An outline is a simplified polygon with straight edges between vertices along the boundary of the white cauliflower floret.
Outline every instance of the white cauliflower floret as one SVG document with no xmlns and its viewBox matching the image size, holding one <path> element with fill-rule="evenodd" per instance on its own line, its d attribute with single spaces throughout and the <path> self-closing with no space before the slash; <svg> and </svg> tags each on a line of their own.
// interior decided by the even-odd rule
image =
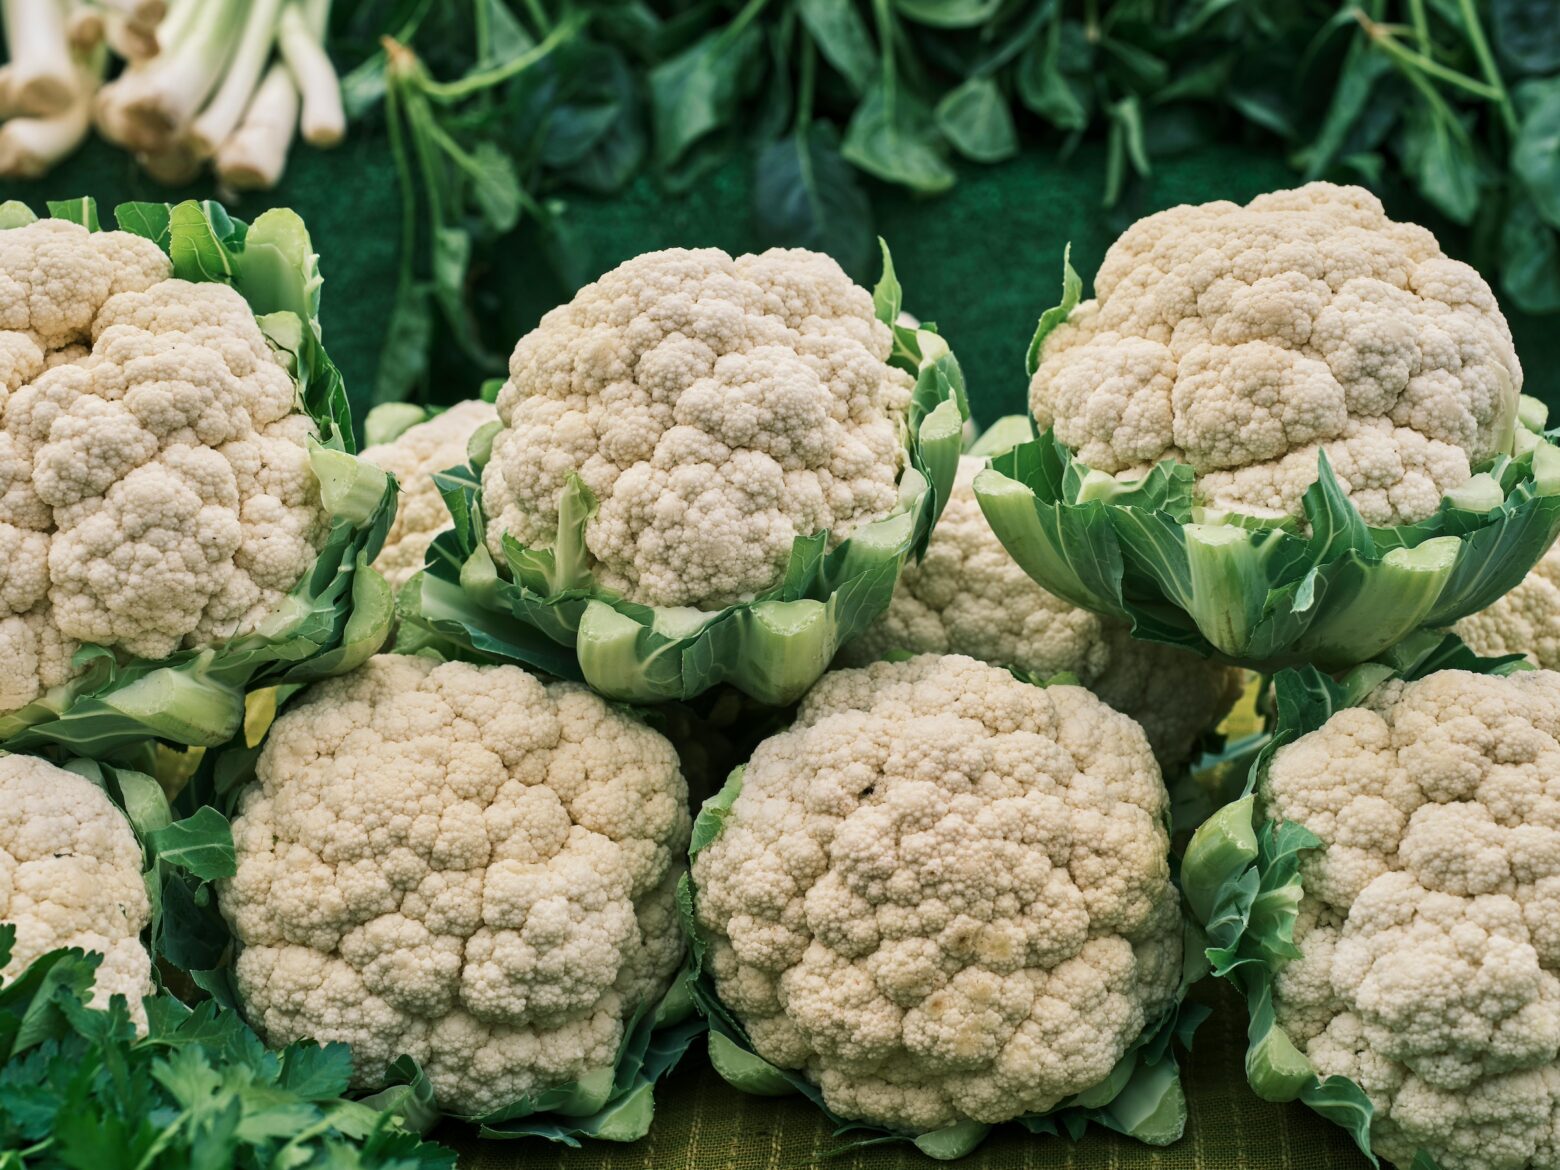
<svg viewBox="0 0 1560 1170">
<path fill-rule="evenodd" d="M 476 431 L 498 417 L 494 406 L 479 399 L 461 402 L 425 421 L 407 428 L 392 441 L 363 448 L 360 457 L 394 475 L 400 486 L 398 511 L 374 566 L 392 587 L 397 589 L 422 568 L 426 553 L 434 538 L 451 526 L 450 514 L 432 477 L 435 473 L 467 463 L 467 443 Z"/>
<path fill-rule="evenodd" d="M 922 561 L 905 565 L 888 611 L 841 651 L 843 665 L 864 665 L 894 651 L 961 654 L 1028 672 L 1042 679 L 1066 672 L 1143 727 L 1162 767 L 1169 771 L 1187 761 L 1201 733 L 1216 724 L 1240 692 L 1240 670 L 1213 664 L 1189 652 L 1132 638 L 1127 627 L 1073 606 L 1043 589 L 1012 559 L 986 521 L 971 486 L 984 461 L 964 455 L 949 500 Z"/>
<path fill-rule="evenodd" d="M 1423 1148 L 1446 1170 L 1553 1170 L 1560 1161 L 1560 826 L 1560 674 L 1538 670 L 1502 678 L 1445 670 L 1413 683 L 1387 683 L 1362 707 L 1345 709 L 1274 756 L 1261 793 L 1273 818 L 1300 823 L 1323 841 L 1301 861 L 1304 890 L 1295 937 L 1302 956 L 1279 971 L 1274 994 L 1277 1017 L 1322 1076 L 1345 1075 L 1360 1083 L 1376 1107 L 1371 1143 L 1381 1155 L 1404 1166 Z"/>
<path fill-rule="evenodd" d="M 1516 653 L 1524 654 L 1534 665 L 1549 669 L 1560 668 L 1560 544 L 1556 544 L 1540 559 L 1516 587 L 1485 609 L 1462 619 L 1455 624 L 1453 631 L 1477 654 L 1492 657 Z"/>
<path fill-rule="evenodd" d="M 329 529 L 305 446 L 315 428 L 296 405 L 293 378 L 265 340 L 245 299 L 224 284 L 171 280 L 169 259 L 150 241 L 123 232 L 97 232 L 61 221 L 47 220 L 0 232 L 0 644 L 16 667 L 0 685 L 0 710 L 14 710 L 70 678 L 69 658 L 79 643 L 94 643 L 147 659 L 252 631 L 308 570 Z"/>
<path fill-rule="evenodd" d="M 829 674 L 804 699 L 795 724 L 756 749 L 721 834 L 693 859 L 698 920 L 710 937 L 709 962 L 719 996 L 744 1025 L 759 1056 L 816 1081 L 829 1108 L 846 1117 L 916 1132 L 967 1119 L 991 1123 L 1042 1110 L 1103 1080 L 1130 1045 L 1173 1001 L 1180 977 L 1181 933 L 1178 897 L 1169 879 L 1165 789 L 1139 727 L 1078 686 L 1037 687 L 971 658 L 926 656 Z"/>
<path fill-rule="evenodd" d="M 105 1009 L 113 995 L 124 996 L 134 1023 L 144 1032 L 146 1020 L 142 997 L 153 994 L 151 958 L 140 937 L 151 920 L 151 907 L 142 874 L 143 853 L 127 820 L 102 790 L 85 778 L 30 755 L 0 755 L 0 922 L 14 925 L 15 937 L 10 962 L 0 969 L 0 985 L 16 977 L 40 955 L 61 948 L 77 948 L 102 955 L 90 1003 Z"/>
<path fill-rule="evenodd" d="M 1444 256 L 1429 230 L 1388 220 L 1377 197 L 1359 188 L 1314 184 L 1259 196 L 1243 207 L 1226 201 L 1176 207 L 1138 221 L 1113 244 L 1095 278 L 1095 299 L 1084 302 L 1048 337 L 1030 387 L 1031 411 L 1090 467 L 1131 479 L 1163 457 L 1179 458 L 1196 470 L 1198 498 L 1211 506 L 1258 515 L 1300 515 L 1302 495 L 1317 476 L 1318 451 L 1325 449 L 1339 482 L 1369 524 L 1414 522 L 1434 513 L 1445 493 L 1470 478 L 1470 466 L 1508 449 L 1523 376 L 1507 324 L 1486 282 L 1468 265 Z"/>
<path fill-rule="evenodd" d="M 574 683 L 544 684 L 517 667 L 434 662 L 420 657 L 381 655 L 350 674 L 318 685 L 275 721 L 234 825 L 238 872 L 219 886 L 219 903 L 240 944 L 234 974 L 250 1021 L 273 1046 L 304 1038 L 351 1042 L 361 1084 L 379 1084 L 389 1061 L 408 1053 L 428 1072 L 442 1109 L 463 1114 L 482 1113 L 613 1065 L 627 1018 L 665 989 L 683 954 L 674 908 L 675 884 L 690 832 L 686 788 L 669 742 Z"/>
<path fill-rule="evenodd" d="M 754 596 L 778 583 L 795 540 L 827 529 L 833 544 L 895 509 L 904 461 L 903 430 L 913 380 L 888 364 L 892 332 L 874 317 L 872 298 L 824 254 L 782 249 L 733 258 L 718 249 L 670 250 L 639 255 L 584 288 L 517 343 L 496 406 L 502 423 L 483 477 L 483 503 L 495 556 L 506 531 L 525 546 L 549 546 L 557 533 L 559 498 L 569 476 L 576 473 L 600 503 L 585 529 L 585 543 L 597 582 L 639 603 L 716 609 Z"/>
</svg>

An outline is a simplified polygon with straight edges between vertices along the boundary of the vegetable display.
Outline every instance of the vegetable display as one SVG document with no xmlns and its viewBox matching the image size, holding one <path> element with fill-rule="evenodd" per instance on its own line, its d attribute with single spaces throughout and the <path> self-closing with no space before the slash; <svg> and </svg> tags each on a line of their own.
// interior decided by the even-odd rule
<svg viewBox="0 0 1560 1170">
<path fill-rule="evenodd" d="M 272 1045 L 307 1039 L 350 1042 L 359 1086 L 377 1090 L 406 1057 L 422 1068 L 441 1111 L 474 1119 L 492 1134 L 541 1133 L 629 1140 L 643 1136 L 652 1118 L 651 1082 L 690 1039 L 690 1005 L 674 978 L 684 956 L 673 899 L 689 831 L 687 791 L 669 742 L 576 684 L 544 684 L 519 669 L 380 654 L 347 675 L 312 687 L 273 723 L 234 820 L 235 872 L 218 885 L 219 903 L 238 943 L 232 981 L 247 1017 Z"/>
<path fill-rule="evenodd" d="M 633 1142 L 647 1137 L 695 1039 L 728 1084 L 757 1096 L 801 1095 L 843 1149 L 902 1142 L 935 1159 L 963 1158 L 993 1131 L 1085 1141 L 1092 1126 L 1153 1147 L 1178 1142 L 1189 1118 L 1180 1060 L 1209 1008 L 1187 994 L 1208 973 L 1232 981 L 1250 1010 L 1246 1073 L 1257 1096 L 1304 1103 L 1402 1170 L 1556 1170 L 1560 1097 L 1560 673 L 1552 673 L 1560 463 L 1490 287 L 1421 226 L 1390 221 L 1368 191 L 1318 183 L 1252 200 L 1179 207 L 1141 220 L 1111 249 L 1088 301 L 1073 270 L 1028 345 L 1032 412 L 976 432 L 950 341 L 909 315 L 888 249 L 873 293 L 818 251 L 651 251 L 602 275 L 515 344 L 507 375 L 449 409 L 384 401 L 366 417 L 358 455 L 341 378 L 320 343 L 318 260 L 299 217 L 279 209 L 242 224 L 214 203 L 123 204 L 105 232 L 89 199 L 0 213 L 0 1170 L 453 1169 L 453 1154 L 419 1136 L 447 1117 L 484 1139 Z"/>
<path fill-rule="evenodd" d="M 1197 1012 L 1178 1008 L 1190 965 L 1193 979 L 1201 956 L 1184 952 L 1180 898 L 1170 879 L 1165 789 L 1142 729 L 1079 687 L 1034 685 L 968 657 L 927 655 L 832 673 L 807 695 L 791 728 L 763 742 L 702 812 L 694 834 L 691 881 L 682 899 L 700 974 L 695 993 L 711 1020 L 710 1057 L 717 1071 L 738 1088 L 763 1094 L 800 1090 L 857 1140 L 905 1139 L 935 1158 L 957 1158 L 978 1144 L 991 1125 L 1015 1119 L 1036 1133 L 1077 1132 L 1090 1120 L 1158 1145 L 1180 1137 L 1186 1108 L 1170 1042 L 1196 1026 Z"/>
<path fill-rule="evenodd" d="M 1279 720 L 1274 744 L 1254 766 L 1247 795 L 1206 822 L 1194 836 L 1181 871 L 1190 902 L 1208 929 L 1212 966 L 1243 989 L 1253 1016 L 1247 1068 L 1254 1090 L 1270 1100 L 1298 1099 L 1349 1129 L 1360 1146 L 1407 1168 L 1511 1170 L 1551 1165 L 1554 1121 L 1560 1103 L 1553 1086 L 1560 1036 L 1556 1012 L 1554 830 L 1546 781 L 1560 752 L 1560 675 L 1470 658 L 1464 668 L 1385 678 L 1377 666 L 1363 666 L 1337 682 L 1308 667 L 1277 677 Z"/>
<path fill-rule="evenodd" d="M 0 747 L 14 749 L 57 744 L 91 757 L 155 737 L 178 744 L 218 746 L 238 731 L 247 687 L 308 679 L 348 668 L 378 648 L 392 616 L 388 586 L 364 564 L 372 560 L 396 511 L 393 479 L 353 455 L 344 388 L 320 343 L 317 317 L 320 279 L 307 230 L 295 214 L 277 209 L 246 226 L 213 204 L 124 204 L 115 211 L 121 230 L 101 231 L 91 201 L 55 205 L 56 219 L 36 220 L 20 205 L 6 204 L 0 261 L 12 275 L 4 292 L 6 379 L 0 402 L 0 645 L 9 666 L 0 682 Z"/>
<path fill-rule="evenodd" d="M 1560 532 L 1560 450 L 1525 426 L 1521 368 L 1494 296 L 1473 268 L 1443 256 L 1428 230 L 1387 220 L 1376 197 L 1361 189 L 1312 184 L 1259 197 L 1244 208 L 1218 203 L 1172 209 L 1141 220 L 1113 245 L 1096 279 L 1096 298 L 1083 302 L 1077 276 L 1068 267 L 1062 304 L 1043 313 L 1029 352 L 1031 406 L 1043 437 L 996 459 L 973 485 L 989 521 L 1014 558 L 1044 587 L 1070 602 L 1132 623 L 1134 635 L 1262 670 L 1305 661 L 1334 671 L 1371 659 L 1421 628 L 1441 628 L 1491 604 L 1517 584 Z"/>
<path fill-rule="evenodd" d="M 517 344 L 497 406 L 501 426 L 470 471 L 444 480 L 456 528 L 434 540 L 426 571 L 399 596 L 401 618 L 473 652 L 584 680 L 608 697 L 644 702 L 695 697 L 723 681 L 768 705 L 792 703 L 821 675 L 840 646 L 887 607 L 902 563 L 921 552 L 952 487 L 966 407 L 962 377 L 948 344 L 933 331 L 896 326 L 901 293 L 885 248 L 885 274 L 874 295 L 857 286 L 825 255 L 779 250 L 734 259 L 719 250 L 671 250 L 631 260 L 584 289 Z"/>
</svg>

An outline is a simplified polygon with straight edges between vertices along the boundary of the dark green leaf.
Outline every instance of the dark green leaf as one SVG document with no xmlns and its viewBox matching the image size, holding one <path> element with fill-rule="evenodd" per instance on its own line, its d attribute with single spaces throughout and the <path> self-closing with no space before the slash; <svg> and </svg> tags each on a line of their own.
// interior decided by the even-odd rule
<svg viewBox="0 0 1560 1170">
<path fill-rule="evenodd" d="M 1060 33 L 1055 24 L 1048 35 L 1031 43 L 1016 68 L 1019 97 L 1029 109 L 1061 130 L 1070 131 L 1082 130 L 1088 123 L 1088 111 L 1079 90 L 1063 73 L 1060 67 Z"/>
<path fill-rule="evenodd" d="M 712 32 L 682 52 L 652 68 L 649 79 L 656 160 L 664 169 L 677 165 L 696 143 L 731 123 L 736 114 L 738 102 L 752 70 L 762 56 L 763 34 L 757 25 L 749 25 L 732 35 L 726 28 Z"/>
<path fill-rule="evenodd" d="M 1017 137 L 1007 100 L 994 80 L 988 77 L 974 77 L 948 92 L 938 103 L 934 112 L 936 124 L 955 149 L 974 162 L 993 163 L 1015 156 L 1018 149 Z"/>
<path fill-rule="evenodd" d="M 878 55 L 869 32 L 853 0 L 799 0 L 797 10 L 802 22 L 824 59 L 844 77 L 855 94 L 863 94 L 879 68 Z"/>
<path fill-rule="evenodd" d="M 831 254 L 847 272 L 860 279 L 870 262 L 873 241 L 871 207 L 852 167 L 842 158 L 833 126 L 819 122 L 767 145 L 758 155 L 755 172 L 755 226 L 764 244 L 813 249 Z"/>
<path fill-rule="evenodd" d="M 1493 39 L 1500 55 L 1518 72 L 1526 74 L 1551 74 L 1560 69 L 1560 7 L 1552 0 L 1489 0 Z"/>
<path fill-rule="evenodd" d="M 1449 122 L 1432 110 L 1417 106 L 1410 111 L 1403 138 L 1404 160 L 1417 187 L 1427 200 L 1454 222 L 1467 225 L 1478 208 L 1481 186 L 1479 165 L 1467 132 L 1459 125 Z"/>
<path fill-rule="evenodd" d="M 947 190 L 955 182 L 955 174 L 943 156 L 940 137 L 929 110 L 919 100 L 900 90 L 890 96 L 880 80 L 871 88 L 851 118 L 841 151 L 848 161 L 883 181 L 899 184 L 919 193 L 930 194 Z"/>
<path fill-rule="evenodd" d="M 1542 218 L 1532 200 L 1518 199 L 1509 207 L 1501 230 L 1500 241 L 1502 283 L 1516 306 L 1529 313 L 1547 313 L 1560 311 L 1560 237 Z"/>
<path fill-rule="evenodd" d="M 1519 103 L 1525 110 L 1511 154 L 1511 169 L 1525 187 L 1537 211 L 1551 226 L 1560 227 L 1560 78 L 1540 83 L 1526 83 L 1519 89 Z M 1560 13 L 1556 24 L 1560 27 Z"/>
<path fill-rule="evenodd" d="M 236 871 L 234 847 L 231 828 L 226 818 L 213 807 L 203 806 L 190 816 L 147 833 L 147 839 L 157 862 L 185 871 L 202 880 L 232 877 Z"/>
<path fill-rule="evenodd" d="M 469 156 L 474 165 L 464 170 L 470 184 L 470 193 L 488 227 L 496 233 L 503 234 L 513 229 L 520 217 L 522 206 L 521 184 L 512 159 L 495 143 L 485 140 L 478 143 Z"/>
</svg>

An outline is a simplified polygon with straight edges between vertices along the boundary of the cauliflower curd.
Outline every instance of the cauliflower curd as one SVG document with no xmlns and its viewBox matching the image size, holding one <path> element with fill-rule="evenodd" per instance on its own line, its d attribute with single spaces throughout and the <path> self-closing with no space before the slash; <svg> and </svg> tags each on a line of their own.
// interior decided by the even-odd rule
<svg viewBox="0 0 1560 1170">
<path fill-rule="evenodd" d="M 1475 653 L 1489 657 L 1515 653 L 1524 654 L 1534 665 L 1548 669 L 1560 668 L 1560 544 L 1552 547 L 1517 586 L 1490 606 L 1457 622 L 1453 630 Z"/>
<path fill-rule="evenodd" d="M 397 477 L 400 488 L 398 511 L 374 566 L 392 587 L 397 589 L 422 568 L 427 550 L 436 536 L 450 527 L 451 519 L 442 496 L 433 479 L 434 473 L 467 463 L 467 443 L 478 429 L 497 418 L 496 408 L 482 400 L 469 400 L 455 405 L 425 421 L 407 428 L 392 441 L 363 448 L 360 457 Z"/>
<path fill-rule="evenodd" d="M 0 755 L 0 922 L 15 926 L 15 939 L 10 961 L 0 969 L 0 985 L 21 974 L 36 958 L 55 949 L 73 947 L 102 955 L 90 1002 L 104 1009 L 113 995 L 125 996 L 132 1020 L 144 1031 L 146 1019 L 142 998 L 154 993 L 150 957 L 140 937 L 151 920 L 151 907 L 142 874 L 143 854 L 128 821 L 101 789 L 81 776 L 29 755 Z"/>
<path fill-rule="evenodd" d="M 496 405 L 502 424 L 483 475 L 482 497 L 492 551 L 499 560 L 505 532 L 527 547 L 551 547 L 558 532 L 560 494 L 576 473 L 600 505 L 584 529 L 591 570 L 599 584 L 645 605 L 715 609 L 750 599 L 779 582 L 796 539 L 827 530 L 834 545 L 895 508 L 905 458 L 905 428 L 913 378 L 888 364 L 892 331 L 874 316 L 873 299 L 824 254 L 782 249 L 733 258 L 718 249 L 674 249 L 638 256 L 582 289 L 517 343 Z"/>
<path fill-rule="evenodd" d="M 1445 670 L 1417 682 L 1385 684 L 1362 707 L 1346 709 L 1276 754 L 1260 792 L 1272 818 L 1303 825 L 1323 841 L 1301 861 L 1304 892 L 1294 936 L 1302 955 L 1280 969 L 1273 988 L 1277 1019 L 1323 1077 L 1342 1074 L 1358 1083 L 1375 1104 L 1371 1143 L 1380 1154 L 1404 1167 L 1423 1148 L 1443 1170 L 1538 1170 L 1560 1166 L 1560 746 L 1560 674 L 1539 670 L 1501 678 Z"/>
<path fill-rule="evenodd" d="M 815 1080 L 829 1108 L 844 1117 L 921 1133 L 968 1119 L 989 1124 L 1040 1111 L 1103 1081 L 1130 1046 L 1174 1002 L 1181 974 L 1182 936 L 1178 896 L 1168 877 L 1165 791 L 1147 742 L 1139 727 L 1080 687 L 1037 687 L 972 658 L 928 656 L 828 674 L 805 698 L 794 726 L 758 746 L 719 835 L 694 856 L 697 921 L 711 942 L 706 960 L 720 998 L 741 1023 L 759 1057 Z"/>
<path fill-rule="evenodd" d="M 669 742 L 574 683 L 544 684 L 520 669 L 383 654 L 344 677 L 318 684 L 276 720 L 234 821 L 237 875 L 219 886 L 220 904 L 240 945 L 234 975 L 248 1018 L 272 1046 L 306 1038 L 351 1042 L 361 1083 L 377 1084 L 388 1063 L 404 1052 L 419 1060 L 447 1113 L 480 1114 L 614 1066 L 627 1019 L 664 992 L 684 953 L 673 900 L 690 828 L 686 789 Z"/>
<path fill-rule="evenodd" d="M 1126 626 L 1069 604 L 1043 589 L 1010 557 L 985 519 L 971 485 L 984 460 L 964 455 L 951 496 L 920 564 L 906 564 L 888 611 L 841 652 L 845 665 L 864 665 L 894 651 L 962 654 L 1045 678 L 1067 671 L 1114 708 L 1140 723 L 1164 769 L 1178 767 L 1190 757 L 1199 735 L 1218 721 L 1239 693 L 1241 672 L 1209 662 L 1192 653 L 1132 638 Z"/>
<path fill-rule="evenodd" d="M 1471 478 L 1470 465 L 1510 450 L 1522 376 L 1509 329 L 1490 288 L 1472 267 L 1445 256 L 1427 228 L 1388 220 L 1377 197 L 1362 189 L 1314 182 L 1296 190 L 1262 194 L 1243 207 L 1226 201 L 1176 207 L 1139 220 L 1112 245 L 1095 278 L 1095 299 L 1083 302 L 1047 338 L 1030 386 L 1030 407 L 1041 429 L 1051 427 L 1085 465 L 1128 480 L 1169 456 L 1195 469 L 1199 498 L 1210 506 L 1256 515 L 1300 515 L 1303 492 L 1317 479 L 1318 451 L 1324 447 L 1339 482 L 1368 524 L 1387 525 L 1418 521 L 1433 513 L 1446 493 Z"/>
<path fill-rule="evenodd" d="M 330 527 L 306 448 L 316 426 L 296 405 L 293 378 L 268 344 L 244 298 L 227 285 L 170 279 L 170 260 L 154 242 L 126 232 L 97 232 L 56 219 L 0 231 L 0 663 L 0 713 L 20 708 L 72 677 L 71 656 L 80 643 L 94 643 L 140 658 L 162 658 L 181 648 L 252 632 L 312 565 Z"/>
</svg>

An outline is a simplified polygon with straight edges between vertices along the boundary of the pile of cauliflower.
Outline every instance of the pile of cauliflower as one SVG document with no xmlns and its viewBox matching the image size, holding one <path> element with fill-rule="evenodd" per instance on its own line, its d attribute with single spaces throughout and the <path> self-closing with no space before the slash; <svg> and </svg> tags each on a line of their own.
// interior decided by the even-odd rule
<svg viewBox="0 0 1560 1170">
<path fill-rule="evenodd" d="M 497 403 L 462 402 L 363 452 L 403 489 L 376 567 L 398 591 L 409 636 L 338 677 L 276 692 L 280 710 L 256 741 L 165 783 L 231 814 L 232 866 L 213 867 L 221 952 L 239 1008 L 267 1043 L 347 1041 L 360 1090 L 383 1087 L 416 1061 L 443 1112 L 553 1135 L 642 1136 L 650 1087 L 692 1038 L 689 1003 L 709 1015 L 716 1067 L 735 1082 L 804 1089 L 842 1127 L 962 1152 L 995 1123 L 1074 1129 L 1086 1118 L 1152 1142 L 1174 1140 L 1186 1115 L 1173 1050 L 1188 980 L 1198 974 L 1169 831 L 1169 808 L 1246 677 L 1047 593 L 1006 550 L 983 512 L 982 457 L 932 447 L 918 423 L 958 401 L 938 334 L 890 326 L 898 296 L 868 294 L 821 254 L 673 249 L 632 259 L 583 289 L 516 344 Z M 1294 886 L 1253 911 L 1249 850 L 1225 927 L 1294 912 L 1293 941 L 1261 956 L 1278 1024 L 1321 1078 L 1348 1078 L 1370 1102 L 1369 1145 L 1403 1166 L 1426 1154 L 1442 1170 L 1560 1169 L 1560 672 L 1441 670 L 1411 681 L 1369 664 L 1374 690 L 1254 765 L 1258 818 L 1310 832 Z M 1089 300 L 1044 338 L 1030 390 L 1033 415 L 1112 489 L 1168 456 L 1192 465 L 1200 525 L 1223 512 L 1295 517 L 1323 450 L 1368 524 L 1423 520 L 1493 456 L 1513 453 L 1522 370 L 1485 282 L 1362 190 L 1315 184 L 1252 201 L 1177 208 L 1139 222 L 1111 249 Z M 235 290 L 174 279 L 168 257 L 149 240 L 47 220 L 0 233 L 0 716 L 71 682 L 85 645 L 145 660 L 259 631 L 316 560 L 330 530 L 293 374 Z M 1 984 L 59 946 L 102 952 L 94 1003 L 122 995 L 139 1026 L 171 965 L 156 935 L 159 861 L 112 799 L 52 755 L 0 755 L 0 917 L 17 935 Z M 687 654 L 751 654 L 745 667 L 817 678 L 794 708 L 733 685 L 672 707 L 610 702 L 565 639 L 583 633 L 591 605 L 635 628 L 601 653 L 651 675 L 686 631 L 716 631 Z M 1560 668 L 1560 555 L 1550 553 L 1515 592 L 1456 628 L 1472 650 Z M 719 711 L 743 759 L 697 818 L 682 765 Z M 804 607 L 838 625 L 803 664 L 764 662 L 753 627 L 782 647 Z M 488 602 L 526 572 L 559 582 L 548 622 Z M 460 602 L 481 596 L 471 642 L 445 641 Z M 465 541 L 458 576 L 416 593 Z M 1312 671 L 1314 694 L 1351 693 Z"/>
<path fill-rule="evenodd" d="M 293 377 L 262 334 L 248 302 L 224 283 L 174 280 L 169 258 L 153 241 L 121 231 L 94 232 L 60 219 L 0 231 L 0 661 L 0 715 L 20 708 L 73 679 L 76 648 L 89 642 L 128 656 L 153 659 L 254 631 L 310 568 L 330 529 L 307 447 L 317 428 L 297 402 Z"/>
</svg>

